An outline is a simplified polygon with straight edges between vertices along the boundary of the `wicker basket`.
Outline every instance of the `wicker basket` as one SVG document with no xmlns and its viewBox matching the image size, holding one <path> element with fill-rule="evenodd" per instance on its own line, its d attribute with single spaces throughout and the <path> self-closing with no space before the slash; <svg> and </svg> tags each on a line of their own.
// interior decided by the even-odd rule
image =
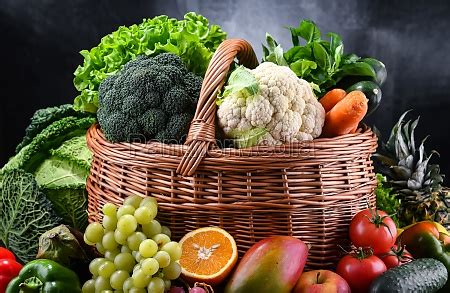
<svg viewBox="0 0 450 293">
<path fill-rule="evenodd" d="M 98 125 L 91 126 L 87 134 L 88 145 L 94 155 L 87 187 L 89 195 L 89 217 L 91 221 L 100 219 L 102 205 L 106 202 L 120 203 L 126 197 L 134 194 L 156 197 L 160 206 L 158 217 L 160 221 L 171 228 L 174 240 L 178 240 L 186 233 L 196 228 L 213 225 L 223 227 L 235 237 L 241 255 L 256 241 L 272 235 L 291 235 L 299 238 L 311 245 L 308 263 L 308 268 L 326 268 L 334 266 L 339 256 L 338 244 L 346 246 L 348 225 L 353 215 L 360 210 L 375 202 L 373 192 L 376 182 L 371 157 L 377 146 L 377 140 L 371 130 L 363 126 L 357 133 L 329 139 L 322 139 L 273 147 L 257 147 L 245 149 L 220 149 L 215 146 L 215 99 L 225 80 L 231 63 L 237 57 L 239 62 L 253 69 L 258 63 L 250 45 L 245 40 L 227 40 L 222 43 L 213 57 L 205 76 L 196 113 L 185 145 L 169 145 L 156 142 L 142 143 L 111 143 L 106 141 Z"/>
</svg>

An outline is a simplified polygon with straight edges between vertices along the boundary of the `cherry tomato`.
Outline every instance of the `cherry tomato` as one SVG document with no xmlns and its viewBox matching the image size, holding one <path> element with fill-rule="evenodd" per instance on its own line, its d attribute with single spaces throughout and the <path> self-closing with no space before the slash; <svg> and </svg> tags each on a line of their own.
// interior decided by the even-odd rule
<svg viewBox="0 0 450 293">
<path fill-rule="evenodd" d="M 387 268 L 388 269 L 402 265 L 409 262 L 413 260 L 413 258 L 411 254 L 403 247 L 398 248 L 395 244 L 391 249 L 391 251 L 386 254 L 380 256 L 381 259 L 385 264 Z"/>
<path fill-rule="evenodd" d="M 374 255 L 367 254 L 360 248 L 357 253 L 348 254 L 340 260 L 337 266 L 336 272 L 348 282 L 352 293 L 366 293 L 368 290 L 373 280 L 375 279 L 387 270 L 386 266 L 380 258 Z"/>
<path fill-rule="evenodd" d="M 358 212 L 351 221 L 349 230 L 350 232 L 350 239 L 353 244 L 358 247 L 371 248 L 373 249 L 374 254 L 379 255 L 388 253 L 396 241 L 397 233 L 396 225 L 393 221 L 385 212 L 371 209 L 368 209 Z"/>
</svg>

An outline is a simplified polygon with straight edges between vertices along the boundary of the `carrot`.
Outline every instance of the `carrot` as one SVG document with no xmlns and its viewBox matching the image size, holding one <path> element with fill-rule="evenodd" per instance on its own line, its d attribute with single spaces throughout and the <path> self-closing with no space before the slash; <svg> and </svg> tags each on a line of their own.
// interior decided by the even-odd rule
<svg viewBox="0 0 450 293">
<path fill-rule="evenodd" d="M 322 136 L 327 137 L 332 137 L 346 134 L 354 132 L 357 128 L 359 122 L 363 119 L 367 112 L 368 108 L 368 100 L 363 92 L 359 91 L 353 91 L 348 94 L 339 102 L 326 114 L 324 126 L 322 130 Z"/>
<path fill-rule="evenodd" d="M 321 103 L 326 112 L 330 111 L 334 106 L 346 96 L 346 92 L 342 89 L 340 89 L 336 88 L 329 91 L 321 98 L 319 102 Z"/>
</svg>

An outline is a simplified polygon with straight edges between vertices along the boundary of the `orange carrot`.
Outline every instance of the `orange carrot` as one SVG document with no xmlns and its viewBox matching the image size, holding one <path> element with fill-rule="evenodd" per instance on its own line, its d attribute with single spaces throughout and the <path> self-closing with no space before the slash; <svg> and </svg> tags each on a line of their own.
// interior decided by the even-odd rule
<svg viewBox="0 0 450 293">
<path fill-rule="evenodd" d="M 326 112 L 330 111 L 334 106 L 346 96 L 346 94 L 345 90 L 336 88 L 329 91 L 319 100 Z"/>
<path fill-rule="evenodd" d="M 368 100 L 363 92 L 359 91 L 353 91 L 348 94 L 339 102 L 326 114 L 325 123 L 322 132 L 322 137 L 332 137 L 347 134 L 355 131 L 360 121 L 363 119 L 367 112 L 368 108 Z"/>
</svg>

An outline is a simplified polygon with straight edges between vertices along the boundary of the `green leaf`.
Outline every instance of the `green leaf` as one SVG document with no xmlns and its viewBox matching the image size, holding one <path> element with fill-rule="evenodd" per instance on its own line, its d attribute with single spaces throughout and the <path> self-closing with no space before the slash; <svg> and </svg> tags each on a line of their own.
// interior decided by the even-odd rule
<svg viewBox="0 0 450 293">
<path fill-rule="evenodd" d="M 354 54 L 347 54 L 349 55 L 344 55 L 342 58 L 343 65 L 344 64 L 352 64 L 356 62 L 361 59 L 361 58 Z"/>
<path fill-rule="evenodd" d="M 343 50 L 343 43 L 341 38 L 338 34 L 331 32 L 330 32 L 326 34 L 330 39 L 330 51 L 333 52 L 337 52 L 335 51 L 339 48 L 337 47 L 342 47 L 342 52 Z"/>
<path fill-rule="evenodd" d="M 364 76 L 375 77 L 376 75 L 375 71 L 374 70 L 369 64 L 362 62 L 357 62 L 355 63 L 349 64 L 345 64 L 342 68 L 342 74 L 345 75 Z"/>
<path fill-rule="evenodd" d="M 39 187 L 45 194 L 52 203 L 57 214 L 64 219 L 62 222 L 83 231 L 87 224 L 87 216 L 86 212 L 87 204 L 87 199 L 85 189 L 86 180 L 88 176 L 92 155 L 86 144 L 86 139 L 84 134 L 64 141 L 59 147 L 50 151 L 52 155 L 42 162 L 37 168 L 34 173 L 36 181 Z"/>
<path fill-rule="evenodd" d="M 300 59 L 295 62 L 290 64 L 290 69 L 298 76 L 302 78 L 306 76 L 313 70 L 317 68 L 317 64 L 313 61 L 302 59 Z"/>
<path fill-rule="evenodd" d="M 74 186 L 77 188 L 81 188 L 85 186 L 86 180 L 89 174 L 89 170 L 72 162 L 53 156 L 43 162 L 37 169 L 34 174 L 38 185 L 42 188 L 52 188 L 54 189 L 62 187 Z"/>
<path fill-rule="evenodd" d="M 12 250 L 19 259 L 23 262 L 27 262 L 34 259 L 38 250 L 38 240 L 40 235 L 46 231 L 60 224 L 61 220 L 56 214 L 51 203 L 39 189 L 33 175 L 22 170 L 17 169 L 4 172 L 2 179 L 2 187 L 0 199 L 0 240 L 8 249 Z"/>
<path fill-rule="evenodd" d="M 310 85 L 313 90 L 317 93 L 321 93 L 321 90 L 319 86 L 313 82 L 310 82 Z"/>
<path fill-rule="evenodd" d="M 317 42 L 312 44 L 313 52 L 315 60 L 318 66 L 328 72 L 328 70 L 331 65 L 331 57 L 328 53 L 325 47 L 321 44 Z"/>
<path fill-rule="evenodd" d="M 81 118 L 70 116 L 56 121 L 51 124 L 35 137 L 33 139 L 30 143 L 23 148 L 3 166 L 1 172 L 11 169 L 23 169 L 29 172 L 33 172 L 43 161 L 49 157 L 50 150 L 58 147 L 65 141 L 76 136 L 85 135 L 86 131 L 96 120 L 94 117 L 87 117 Z"/>
<path fill-rule="evenodd" d="M 278 65 L 287 66 L 287 62 L 284 58 L 283 50 L 281 46 L 276 42 L 270 34 L 266 33 L 266 41 L 268 46 L 266 47 L 263 46 L 264 55 L 263 57 L 263 61 L 268 62 L 272 62 Z"/>
<path fill-rule="evenodd" d="M 396 194 L 392 192 L 393 189 L 385 186 L 386 182 L 386 178 L 380 174 L 376 174 L 377 182 L 377 186 L 375 190 L 377 209 L 384 211 L 391 216 L 394 221 L 398 226 L 398 216 L 395 214 L 399 211 L 401 201 L 398 199 Z"/>
<path fill-rule="evenodd" d="M 341 45 L 337 47 L 334 52 L 334 62 L 333 67 L 334 71 L 337 71 L 341 63 L 343 52 L 343 45 Z"/>
<path fill-rule="evenodd" d="M 308 46 L 303 47 L 297 46 L 298 47 L 293 47 L 284 53 L 284 57 L 287 63 L 292 63 L 300 59 L 304 59 L 311 60 L 313 56 L 311 48 Z"/>
<path fill-rule="evenodd" d="M 321 39 L 321 35 L 320 31 L 313 21 L 309 20 L 303 20 L 297 28 L 291 28 L 291 34 L 294 36 L 298 36 L 303 38 L 308 43 L 319 41 Z"/>
<path fill-rule="evenodd" d="M 43 189 L 43 191 L 49 200 L 52 202 L 54 209 L 57 213 L 63 220 L 63 223 L 72 227 L 80 231 L 84 231 L 88 224 L 87 203 L 87 193 L 85 188 L 78 188 L 74 187 L 61 188 L 55 189 Z"/>
<path fill-rule="evenodd" d="M 291 34 L 291 36 L 292 42 L 294 46 L 298 46 L 300 45 L 298 36 L 296 32 L 296 28 L 291 27 L 287 28 L 290 30 Z"/>
<path fill-rule="evenodd" d="M 86 136 L 84 133 L 83 135 L 74 137 L 64 142 L 55 150 L 51 150 L 51 154 L 56 157 L 66 160 L 69 162 L 76 164 L 81 167 L 86 169 L 86 171 L 89 171 L 91 164 L 92 156 L 91 152 L 87 146 Z"/>
<path fill-rule="evenodd" d="M 332 69 L 332 73 L 336 72 L 340 66 L 343 55 L 344 46 L 341 38 L 338 34 L 330 32 L 326 35 L 331 38 L 330 39 L 330 44 L 329 46 L 330 54 L 332 54 L 333 60 Z"/>
<path fill-rule="evenodd" d="M 247 69 L 243 66 L 240 66 L 234 70 L 230 75 L 228 80 L 227 85 L 224 90 L 223 97 L 225 98 L 230 95 L 237 93 L 239 93 L 246 97 L 252 96 L 256 95 L 259 91 L 259 86 L 258 82 L 252 73 Z"/>
<path fill-rule="evenodd" d="M 267 131 L 265 128 L 253 128 L 245 131 L 241 131 L 235 130 L 230 133 L 230 136 L 234 138 L 234 143 L 237 148 L 246 148 L 254 146 L 258 144 L 262 138 L 266 135 Z"/>
</svg>

